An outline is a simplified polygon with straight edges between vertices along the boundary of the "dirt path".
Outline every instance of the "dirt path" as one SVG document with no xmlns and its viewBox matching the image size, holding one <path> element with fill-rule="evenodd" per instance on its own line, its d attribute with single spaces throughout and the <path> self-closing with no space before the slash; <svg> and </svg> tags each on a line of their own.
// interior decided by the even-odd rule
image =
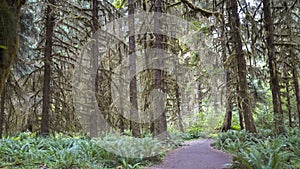
<svg viewBox="0 0 300 169">
<path fill-rule="evenodd" d="M 227 164 L 232 162 L 232 156 L 221 151 L 213 149 L 210 145 L 213 140 L 211 139 L 208 139 L 204 140 L 197 140 L 185 142 L 182 147 L 172 151 L 169 153 L 167 155 L 164 159 L 163 163 L 158 165 L 153 166 L 147 169 L 224 169 L 227 167 L 223 164 Z"/>
</svg>

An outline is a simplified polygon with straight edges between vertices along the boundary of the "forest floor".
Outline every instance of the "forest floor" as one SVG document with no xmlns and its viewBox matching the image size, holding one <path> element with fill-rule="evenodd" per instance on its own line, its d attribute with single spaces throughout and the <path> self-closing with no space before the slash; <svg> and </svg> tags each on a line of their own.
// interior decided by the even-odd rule
<svg viewBox="0 0 300 169">
<path fill-rule="evenodd" d="M 148 169 L 222 169 L 229 168 L 225 165 L 232 163 L 232 157 L 231 155 L 215 149 L 211 148 L 212 139 L 206 139 L 202 140 L 196 140 L 184 142 L 183 146 L 177 149 L 170 151 L 165 157 L 162 163 L 154 166 L 149 167 Z"/>
</svg>

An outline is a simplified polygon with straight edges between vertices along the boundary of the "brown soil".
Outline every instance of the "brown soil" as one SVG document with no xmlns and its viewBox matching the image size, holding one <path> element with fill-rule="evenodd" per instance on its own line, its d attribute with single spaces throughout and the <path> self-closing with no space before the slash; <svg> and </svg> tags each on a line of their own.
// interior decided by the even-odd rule
<svg viewBox="0 0 300 169">
<path fill-rule="evenodd" d="M 214 140 L 211 139 L 208 139 L 204 140 L 196 140 L 185 142 L 182 147 L 179 148 L 168 153 L 166 157 L 164 159 L 162 164 L 156 165 L 149 168 L 147 169 L 222 169 L 229 168 L 225 165 L 232 163 L 232 157 L 231 155 L 218 150 L 214 149 L 210 146 L 212 141 Z"/>
</svg>

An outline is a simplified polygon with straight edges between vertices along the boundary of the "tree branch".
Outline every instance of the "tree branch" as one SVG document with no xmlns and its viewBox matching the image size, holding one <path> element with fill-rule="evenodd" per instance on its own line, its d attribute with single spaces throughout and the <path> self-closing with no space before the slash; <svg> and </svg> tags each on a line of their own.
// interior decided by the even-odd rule
<svg viewBox="0 0 300 169">
<path fill-rule="evenodd" d="M 220 13 L 207 10 L 208 9 L 204 9 L 194 5 L 193 3 L 189 2 L 189 0 L 181 0 L 181 2 L 185 4 L 190 8 L 194 10 L 196 12 L 200 12 L 203 16 L 208 17 L 213 16 L 211 15 L 219 16 L 220 14 Z"/>
</svg>

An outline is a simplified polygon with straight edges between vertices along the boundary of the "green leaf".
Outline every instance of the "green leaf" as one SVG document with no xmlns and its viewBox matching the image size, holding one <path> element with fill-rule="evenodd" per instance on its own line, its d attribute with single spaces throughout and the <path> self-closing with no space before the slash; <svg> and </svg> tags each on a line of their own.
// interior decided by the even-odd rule
<svg viewBox="0 0 300 169">
<path fill-rule="evenodd" d="M 0 49 L 8 50 L 7 49 L 9 48 L 7 46 L 1 45 L 0 44 Z"/>
</svg>

